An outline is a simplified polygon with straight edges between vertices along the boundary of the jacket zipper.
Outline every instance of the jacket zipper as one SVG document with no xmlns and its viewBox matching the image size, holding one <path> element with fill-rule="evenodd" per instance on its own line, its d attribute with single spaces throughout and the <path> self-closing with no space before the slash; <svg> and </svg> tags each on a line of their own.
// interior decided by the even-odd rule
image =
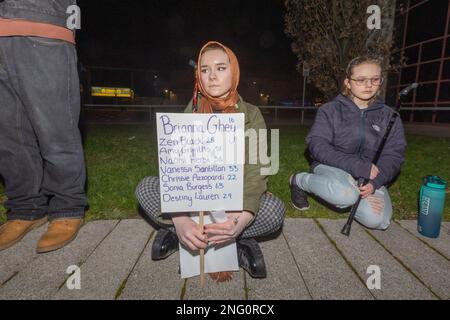
<svg viewBox="0 0 450 320">
<path fill-rule="evenodd" d="M 365 110 L 362 110 L 360 116 L 360 143 L 358 151 L 360 159 L 362 159 L 362 147 L 364 143 L 365 138 L 364 131 L 364 116 Z"/>
</svg>

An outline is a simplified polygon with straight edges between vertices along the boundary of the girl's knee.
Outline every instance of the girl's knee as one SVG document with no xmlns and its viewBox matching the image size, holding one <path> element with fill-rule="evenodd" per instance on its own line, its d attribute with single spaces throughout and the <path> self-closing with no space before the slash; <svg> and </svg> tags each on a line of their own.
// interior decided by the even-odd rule
<svg viewBox="0 0 450 320">
<path fill-rule="evenodd" d="M 158 177 L 148 176 L 150 177 L 146 177 L 140 181 L 136 188 L 135 193 L 136 197 L 139 201 L 147 197 L 151 194 L 156 190 L 159 192 L 158 188 L 159 184 L 159 180 Z"/>
<path fill-rule="evenodd" d="M 140 207 L 142 209 L 141 212 L 154 221 L 160 214 L 160 206 L 159 183 L 159 178 L 150 176 L 144 178 L 138 185 L 136 188 L 135 193 L 137 199 Z"/>
<path fill-rule="evenodd" d="M 266 194 L 263 200 L 265 203 L 261 209 L 259 210 L 258 215 L 260 214 L 266 216 L 262 219 L 270 221 L 271 228 L 273 232 L 281 228 L 284 222 L 285 215 L 286 209 L 285 205 L 283 201 L 277 197 L 271 194 Z"/>
<path fill-rule="evenodd" d="M 382 218 L 376 216 L 370 215 L 366 215 L 358 218 L 357 217 L 358 222 L 359 222 L 366 227 L 372 229 L 379 229 L 382 223 Z"/>
<path fill-rule="evenodd" d="M 143 213 L 150 217 L 156 216 L 159 214 L 160 208 L 159 182 L 159 178 L 150 176 L 151 177 L 145 177 L 137 186 L 135 191 L 135 195 L 138 201 L 139 205 L 143 210 Z"/>
<path fill-rule="evenodd" d="M 312 175 L 305 175 L 305 177 L 302 181 L 307 187 L 305 190 L 314 194 L 333 205 L 343 209 L 354 204 L 357 200 L 359 196 L 359 192 L 356 186 L 347 178 L 343 179 L 328 176 L 321 174 L 314 174 Z"/>
<path fill-rule="evenodd" d="M 365 210 L 361 212 L 357 212 L 356 218 L 361 224 L 370 229 L 385 230 L 390 226 L 390 214 L 387 213 L 389 212 L 377 212 L 371 209 L 369 210 Z"/>
<path fill-rule="evenodd" d="M 275 224 L 279 227 L 283 226 L 285 215 L 286 209 L 285 205 L 283 201 L 277 197 L 273 195 L 271 195 L 271 200 L 273 203 L 273 210 L 271 210 Z"/>
<path fill-rule="evenodd" d="M 373 229 L 382 230 L 386 230 L 390 226 L 392 214 L 392 206 L 387 190 L 383 187 L 382 189 L 378 189 L 374 194 L 366 198 L 361 201 L 356 215 L 357 220 L 362 224 L 367 227 Z"/>
<path fill-rule="evenodd" d="M 386 221 L 383 221 L 377 228 L 377 229 L 382 230 L 383 230 L 383 231 L 388 229 L 390 225 L 391 222 L 390 219 Z"/>
<path fill-rule="evenodd" d="M 329 190 L 332 190 L 332 200 L 333 204 L 339 207 L 344 208 L 351 206 L 356 202 L 359 196 L 359 192 L 357 190 L 353 185 L 349 184 L 344 184 L 339 181 L 335 180 L 330 182 Z"/>
<path fill-rule="evenodd" d="M 273 210 L 273 217 L 276 230 L 277 230 L 282 227 L 283 223 L 284 223 L 286 208 L 284 204 L 280 199 L 276 198 L 278 203 L 276 209 L 277 210 Z"/>
</svg>

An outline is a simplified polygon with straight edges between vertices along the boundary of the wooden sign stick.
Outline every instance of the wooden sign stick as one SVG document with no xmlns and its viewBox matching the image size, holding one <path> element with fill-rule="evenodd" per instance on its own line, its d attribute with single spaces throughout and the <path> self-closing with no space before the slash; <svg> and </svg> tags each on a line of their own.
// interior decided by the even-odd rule
<svg viewBox="0 0 450 320">
<path fill-rule="evenodd" d="M 200 249 L 200 285 L 203 289 L 205 282 L 204 262 L 205 263 L 204 257 L 205 251 L 204 249 Z M 204 224 L 204 212 L 202 211 L 200 211 L 199 216 L 199 228 L 200 232 L 203 232 Z"/>
</svg>

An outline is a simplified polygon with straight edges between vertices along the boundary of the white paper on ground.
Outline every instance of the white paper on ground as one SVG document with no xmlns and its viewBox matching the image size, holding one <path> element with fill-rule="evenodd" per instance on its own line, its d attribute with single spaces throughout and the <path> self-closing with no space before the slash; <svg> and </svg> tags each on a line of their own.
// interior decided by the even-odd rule
<svg viewBox="0 0 450 320">
<path fill-rule="evenodd" d="M 219 248 L 212 246 L 205 249 L 205 273 L 209 273 L 227 271 L 239 271 L 239 266 L 237 256 L 236 242 L 234 241 Z M 180 245 L 180 260 L 181 278 L 187 278 L 199 275 L 200 273 L 200 256 L 199 251 L 195 252 L 192 252 Z M 221 210 L 222 211 L 205 212 L 204 217 L 204 224 L 209 224 L 213 221 L 222 222 L 227 219 L 225 211 Z M 191 214 L 191 218 L 198 224 L 199 218 L 199 213 Z"/>
</svg>

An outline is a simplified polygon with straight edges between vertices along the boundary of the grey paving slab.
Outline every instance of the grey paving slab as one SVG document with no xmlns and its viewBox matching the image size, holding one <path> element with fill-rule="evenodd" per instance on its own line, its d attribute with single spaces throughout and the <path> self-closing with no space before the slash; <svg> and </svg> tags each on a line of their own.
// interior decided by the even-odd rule
<svg viewBox="0 0 450 320">
<path fill-rule="evenodd" d="M 309 300 L 311 297 L 302 278 L 285 238 L 283 233 L 275 239 L 259 243 L 264 255 L 267 271 L 267 278 L 263 279 L 254 279 L 247 275 L 246 280 L 249 300 L 264 300 L 271 299 L 294 300 Z M 291 219 L 286 219 L 285 223 L 289 224 Z"/>
<path fill-rule="evenodd" d="M 284 224 L 284 233 L 295 258 L 297 264 L 313 299 L 372 299 L 374 298 L 366 287 L 358 277 L 347 264 L 313 220 L 309 219 L 293 219 Z"/>
<path fill-rule="evenodd" d="M 186 290 L 183 300 L 240 300 L 245 299 L 245 290 L 244 271 L 240 270 L 239 272 L 234 272 L 232 281 L 217 283 L 208 275 L 205 275 L 205 286 L 201 289 L 200 282 L 200 277 L 198 276 L 186 279 Z"/>
<path fill-rule="evenodd" d="M 342 235 L 340 231 L 347 220 L 335 220 L 319 219 L 319 223 L 323 226 L 325 231 L 333 240 L 346 258 L 358 273 L 361 278 L 366 282 L 371 275 L 373 271 L 368 271 L 369 266 L 375 266 L 379 267 L 380 273 L 380 289 L 370 289 L 373 295 L 378 299 L 387 299 L 391 300 L 400 299 L 436 299 L 436 297 L 406 269 L 397 261 L 362 228 L 359 224 L 355 223 L 352 226 L 351 233 L 349 237 Z M 393 232 L 390 228 L 387 232 Z"/>
<path fill-rule="evenodd" d="M 0 252 L 0 286 L 9 279 L 13 276 L 34 259 L 39 255 L 36 252 L 36 246 L 38 241 L 42 235 L 46 232 L 47 228 L 47 223 L 37 229 L 33 230 L 26 235 L 20 242 L 11 247 Z"/>
<path fill-rule="evenodd" d="M 99 221 L 91 222 L 82 227 L 76 239 L 71 243 L 62 249 L 48 253 L 39 255 L 24 267 L 20 271 L 16 276 L 0 288 L 0 299 L 49 299 L 56 293 L 60 285 L 64 283 L 65 279 L 69 276 L 66 272 L 68 267 L 72 265 L 80 265 L 89 255 L 102 240 L 114 227 L 118 222 L 111 220 L 109 221 Z"/>
<path fill-rule="evenodd" d="M 450 259 L 450 232 L 441 226 L 440 234 L 438 238 L 429 238 L 422 235 L 417 231 L 417 220 L 402 220 L 398 222 L 401 226 L 409 231 L 414 235 L 434 248 L 438 251 L 448 259 Z"/>
<path fill-rule="evenodd" d="M 447 229 L 447 231 L 450 231 L 450 222 L 449 222 L 445 221 L 447 222 L 442 222 L 442 224 L 441 224 L 444 229 Z"/>
<path fill-rule="evenodd" d="M 153 230 L 148 223 L 140 219 L 121 220 L 116 228 L 108 236 L 81 267 L 81 290 L 70 290 L 64 285 L 55 296 L 56 299 L 114 299 L 122 283 L 129 275 L 143 250 Z"/>
<path fill-rule="evenodd" d="M 147 245 L 134 270 L 130 275 L 126 284 L 121 294 L 118 299 L 123 300 L 158 300 L 156 299 L 173 300 L 180 299 L 182 289 L 185 281 L 181 279 L 178 272 L 179 268 L 179 254 L 175 253 L 163 260 L 157 261 L 151 260 L 151 250 L 155 234 Z"/>
<path fill-rule="evenodd" d="M 450 299 L 450 262 L 430 248 L 397 224 L 392 222 L 389 232 L 369 230 L 369 232 L 381 242 L 384 247 L 388 250 L 413 272 L 436 294 L 441 298 L 446 299 Z"/>
<path fill-rule="evenodd" d="M 217 284 L 207 276 L 206 288 L 200 288 L 199 276 L 183 281 L 178 274 L 179 256 L 177 252 L 167 259 L 156 262 L 151 260 L 151 242 L 149 238 L 154 230 L 143 220 L 134 219 L 120 221 L 95 221 L 84 226 L 76 240 L 63 249 L 46 254 L 36 255 L 35 250 L 36 242 L 46 229 L 46 225 L 31 232 L 18 244 L 0 253 L 0 299 L 114 299 L 119 291 L 121 299 L 186 299 L 257 299 L 261 300 L 280 299 L 369 299 L 433 299 L 432 291 L 441 298 L 450 299 L 450 263 L 448 259 L 450 247 L 448 222 L 444 222 L 440 237 L 436 239 L 423 238 L 415 231 L 416 221 L 400 221 L 386 231 L 369 231 L 376 241 L 358 224 L 353 225 L 351 238 L 344 237 L 339 232 L 345 220 L 335 220 L 319 219 L 321 226 L 353 267 L 355 272 L 348 265 L 320 228 L 310 219 L 287 219 L 282 234 L 275 239 L 261 243 L 268 272 L 267 279 L 252 279 L 242 270 L 236 274 L 232 282 Z M 365 285 L 368 265 L 379 265 L 382 273 L 381 290 L 368 290 Z M 71 265 L 81 266 L 81 290 L 68 290 L 64 284 L 68 276 L 66 269 Z"/>
</svg>

